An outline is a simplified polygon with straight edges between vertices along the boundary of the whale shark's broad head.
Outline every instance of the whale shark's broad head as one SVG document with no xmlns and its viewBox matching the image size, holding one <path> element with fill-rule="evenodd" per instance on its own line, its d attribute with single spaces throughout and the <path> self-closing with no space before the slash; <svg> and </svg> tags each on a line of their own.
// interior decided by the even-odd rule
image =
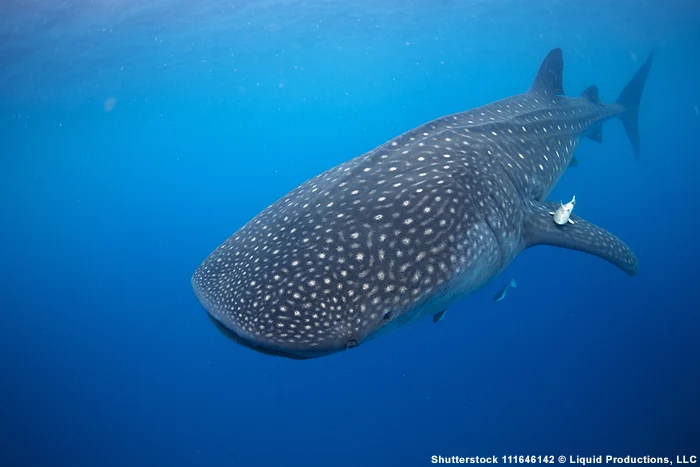
<svg viewBox="0 0 700 467">
<path fill-rule="evenodd" d="M 637 107 L 652 58 L 647 61 L 614 104 L 601 104 L 595 87 L 588 88 L 580 97 L 563 97 L 561 51 L 555 49 L 545 59 L 529 92 L 427 123 L 300 185 L 251 220 L 221 245 L 195 270 L 192 280 L 193 289 L 218 328 L 234 341 L 263 353 L 300 359 L 317 357 L 352 348 L 384 332 L 406 324 L 428 314 L 441 313 L 456 300 L 476 290 L 501 272 L 521 250 L 541 243 L 593 253 L 633 275 L 639 270 L 636 258 L 623 242 L 604 230 L 574 215 L 566 226 L 555 223 L 550 213 L 557 207 L 542 201 L 571 163 L 577 141 L 585 135 L 600 141 L 600 122 L 611 117 L 621 118 L 638 154 Z"/>
<path fill-rule="evenodd" d="M 484 208 L 477 199 L 479 193 L 488 191 L 488 163 L 483 166 L 484 178 L 466 187 L 454 176 L 466 176 L 465 167 L 447 156 L 453 148 L 443 140 L 428 150 L 409 157 L 390 143 L 382 149 L 341 165 L 305 183 L 265 210 L 225 242 L 199 268 L 193 276 L 194 289 L 213 319 L 227 330 L 227 335 L 242 344 L 270 353 L 299 358 L 318 356 L 355 346 L 380 332 L 416 319 L 422 314 L 413 312 L 420 308 L 429 313 L 434 305 L 480 284 L 480 278 L 498 269 L 502 261 L 501 247 L 484 218 Z M 504 197 L 498 201 L 497 219 L 517 217 L 516 204 Z M 416 138 L 410 136 L 406 147 L 419 147 Z M 503 232 L 504 240 L 515 238 L 515 233 Z"/>
</svg>

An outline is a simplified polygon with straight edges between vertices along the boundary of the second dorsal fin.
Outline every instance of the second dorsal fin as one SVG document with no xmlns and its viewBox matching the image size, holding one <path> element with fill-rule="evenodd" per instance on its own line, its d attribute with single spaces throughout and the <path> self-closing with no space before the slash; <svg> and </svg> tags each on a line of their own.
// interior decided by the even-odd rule
<svg viewBox="0 0 700 467">
<path fill-rule="evenodd" d="M 581 97 L 588 100 L 593 103 L 597 104 L 601 104 L 598 89 L 596 85 L 591 85 L 582 92 Z"/>
</svg>

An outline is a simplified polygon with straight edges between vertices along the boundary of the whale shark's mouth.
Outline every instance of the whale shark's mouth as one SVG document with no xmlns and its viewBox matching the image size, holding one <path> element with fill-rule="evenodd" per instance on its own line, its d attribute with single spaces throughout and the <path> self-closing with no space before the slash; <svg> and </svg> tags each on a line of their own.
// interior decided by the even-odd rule
<svg viewBox="0 0 700 467">
<path fill-rule="evenodd" d="M 221 333 L 228 338 L 238 344 L 263 354 L 284 357 L 292 359 L 301 360 L 309 359 L 315 357 L 309 356 L 299 355 L 292 353 L 265 347 L 241 336 L 230 329 L 220 322 L 207 310 L 207 315 Z"/>
<path fill-rule="evenodd" d="M 235 325 L 230 326 L 224 323 L 217 314 L 217 307 L 200 287 L 195 276 L 192 280 L 192 285 L 196 295 L 206 312 L 208 317 L 222 334 L 234 342 L 242 346 L 263 354 L 299 360 L 311 359 L 325 356 L 358 346 L 358 341 L 351 339 L 350 343 L 342 342 L 336 342 L 324 345 L 314 346 L 281 346 L 274 342 L 267 342 L 265 338 L 259 340 L 248 337 L 244 332 L 237 330 Z"/>
</svg>

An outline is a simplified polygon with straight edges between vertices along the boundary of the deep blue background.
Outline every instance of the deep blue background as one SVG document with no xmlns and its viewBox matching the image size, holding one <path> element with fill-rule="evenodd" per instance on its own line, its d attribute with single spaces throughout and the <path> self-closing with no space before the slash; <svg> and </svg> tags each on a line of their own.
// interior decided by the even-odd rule
<svg viewBox="0 0 700 467">
<path fill-rule="evenodd" d="M 0 5 L 0 465 L 120 466 L 193 465 L 429 465 L 430 456 L 533 454 L 700 455 L 700 319 L 698 315 L 700 103 L 700 8 L 696 1 L 400 1 L 148 2 L 107 0 L 56 2 L 7 0 Z M 302 181 L 431 119 L 527 90 L 543 56 L 553 47 L 564 48 L 566 92 L 573 95 L 596 83 L 604 101 L 612 101 L 652 48 L 657 51 L 640 112 L 643 157 L 637 162 L 617 120 L 604 126 L 604 145 L 584 140 L 576 153 L 581 165 L 567 172 L 550 199 L 578 198 L 576 213 L 622 237 L 640 257 L 642 272 L 633 279 L 597 258 L 544 246 L 524 252 L 498 280 L 450 309 L 438 326 L 427 320 L 346 353 L 301 363 L 260 355 L 226 341 L 207 320 L 188 283 L 195 267 L 220 243 L 253 216 Z M 490 298 L 513 275 L 519 284 L 501 303 Z M 111 112 L 104 108 L 109 98 L 117 100 Z"/>
</svg>

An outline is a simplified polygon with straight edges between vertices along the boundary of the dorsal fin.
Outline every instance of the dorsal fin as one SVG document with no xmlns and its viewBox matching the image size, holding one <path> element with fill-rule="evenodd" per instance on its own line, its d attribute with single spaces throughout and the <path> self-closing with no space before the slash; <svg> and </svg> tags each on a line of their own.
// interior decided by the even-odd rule
<svg viewBox="0 0 700 467">
<path fill-rule="evenodd" d="M 531 92 L 546 96 L 564 95 L 562 73 L 563 75 L 563 63 L 562 52 L 560 48 L 556 48 L 548 53 L 541 65 L 534 81 L 530 89 Z"/>
<path fill-rule="evenodd" d="M 593 103 L 598 104 L 602 104 L 602 102 L 600 101 L 598 89 L 596 85 L 591 85 L 582 92 L 581 97 L 588 100 Z"/>
</svg>

